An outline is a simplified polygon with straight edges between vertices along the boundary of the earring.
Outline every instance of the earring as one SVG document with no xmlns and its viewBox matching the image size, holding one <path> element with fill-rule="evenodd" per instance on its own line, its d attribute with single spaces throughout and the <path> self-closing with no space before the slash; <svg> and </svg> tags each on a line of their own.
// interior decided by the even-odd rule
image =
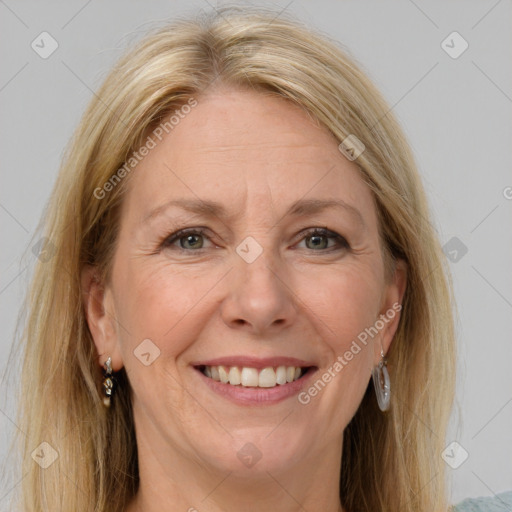
<svg viewBox="0 0 512 512">
<path fill-rule="evenodd" d="M 389 409 L 390 403 L 390 381 L 389 374 L 386 367 L 387 363 L 382 348 L 381 349 L 381 360 L 377 366 L 373 368 L 372 373 L 373 382 L 374 382 L 375 391 L 379 407 L 381 411 L 385 411 Z"/>
<path fill-rule="evenodd" d="M 103 389 L 105 395 L 103 399 L 103 402 L 106 407 L 110 407 L 111 403 L 111 398 L 114 393 L 116 385 L 116 380 L 112 374 L 111 357 L 109 357 L 104 364 L 106 369 L 104 372 Z"/>
</svg>

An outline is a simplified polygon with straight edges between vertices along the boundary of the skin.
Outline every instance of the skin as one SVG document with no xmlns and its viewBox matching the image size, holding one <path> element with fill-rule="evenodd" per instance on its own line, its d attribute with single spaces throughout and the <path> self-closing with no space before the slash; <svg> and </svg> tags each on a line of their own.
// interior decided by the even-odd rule
<svg viewBox="0 0 512 512">
<path fill-rule="evenodd" d="M 382 348 L 386 354 L 398 325 L 399 313 L 305 406 L 295 396 L 275 404 L 251 406 L 235 404 L 212 392 L 189 363 L 228 355 L 289 356 L 316 362 L 317 379 L 348 349 L 355 338 L 403 298 L 406 284 L 406 267 L 399 261 L 393 275 L 386 279 L 378 232 L 377 215 L 371 192 L 359 175 L 358 165 L 342 156 L 332 135 L 290 102 L 253 91 L 220 89 L 198 98 L 198 105 L 139 163 L 132 175 L 122 208 L 120 232 L 109 283 L 98 283 L 93 267 L 83 271 L 85 309 L 101 364 L 111 355 L 115 372 L 124 366 L 134 391 L 133 403 L 141 484 L 127 511 L 288 511 L 308 510 L 341 511 L 338 483 L 342 453 L 343 431 L 359 406 Z M 230 218 L 204 217 L 173 208 L 146 224 L 142 221 L 152 209 L 176 198 L 209 199 L 224 203 Z M 312 215 L 284 216 L 289 205 L 300 198 L 341 199 L 359 210 L 365 225 L 343 209 L 328 209 Z M 147 367 L 134 354 L 135 348 L 147 338 L 159 348 L 161 354 Z M 252 236 L 264 251 L 250 264 L 235 251 L 247 236 Z M 207 226 L 206 235 L 180 239 L 163 249 L 159 243 L 178 229 Z M 337 240 L 322 237 L 316 242 L 304 230 L 324 227 L 343 236 L 351 246 L 334 249 Z M 261 459 L 250 468 L 241 463 L 236 453 L 249 442 L 261 452 Z"/>
</svg>

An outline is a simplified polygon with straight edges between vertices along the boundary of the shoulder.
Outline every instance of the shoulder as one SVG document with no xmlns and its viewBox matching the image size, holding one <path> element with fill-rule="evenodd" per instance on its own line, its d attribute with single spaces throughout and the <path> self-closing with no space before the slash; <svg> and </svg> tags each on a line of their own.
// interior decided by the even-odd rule
<svg viewBox="0 0 512 512">
<path fill-rule="evenodd" d="M 507 512 L 512 511 L 512 491 L 507 491 L 490 497 L 468 498 L 459 503 L 452 508 L 450 512 Z"/>
</svg>

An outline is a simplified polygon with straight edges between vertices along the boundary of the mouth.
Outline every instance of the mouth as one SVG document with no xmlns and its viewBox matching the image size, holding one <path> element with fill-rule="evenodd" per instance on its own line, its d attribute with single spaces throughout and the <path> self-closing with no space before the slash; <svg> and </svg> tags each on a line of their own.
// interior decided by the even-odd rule
<svg viewBox="0 0 512 512">
<path fill-rule="evenodd" d="M 316 366 L 287 366 L 283 365 L 275 366 L 269 366 L 262 368 L 257 368 L 246 366 L 208 365 L 197 365 L 193 367 L 207 378 L 233 387 L 244 388 L 273 388 L 287 385 L 304 378 L 308 374 L 316 370 Z"/>
</svg>

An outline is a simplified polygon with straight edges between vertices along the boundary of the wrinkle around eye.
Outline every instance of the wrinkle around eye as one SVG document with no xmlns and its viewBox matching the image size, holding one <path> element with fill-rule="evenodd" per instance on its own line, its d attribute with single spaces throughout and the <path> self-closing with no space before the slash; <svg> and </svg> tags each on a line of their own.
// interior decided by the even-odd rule
<svg viewBox="0 0 512 512">
<path fill-rule="evenodd" d="M 342 251 L 350 251 L 351 247 L 350 243 L 345 236 L 327 227 L 311 227 L 302 230 L 297 234 L 293 243 L 292 250 L 309 252 L 313 255 L 316 254 L 320 256 Z M 178 230 L 163 238 L 159 243 L 159 249 L 164 250 L 168 249 L 180 253 L 187 253 L 191 254 L 196 253 L 201 254 L 209 249 L 219 249 L 218 245 L 214 242 L 208 234 L 210 229 L 203 227 L 192 227 Z M 201 238 L 209 245 L 205 247 L 188 248 L 179 246 L 175 244 L 186 243 L 189 237 Z M 327 246 L 318 248 L 306 247 L 301 247 L 298 245 L 316 237 L 327 240 Z"/>
</svg>

